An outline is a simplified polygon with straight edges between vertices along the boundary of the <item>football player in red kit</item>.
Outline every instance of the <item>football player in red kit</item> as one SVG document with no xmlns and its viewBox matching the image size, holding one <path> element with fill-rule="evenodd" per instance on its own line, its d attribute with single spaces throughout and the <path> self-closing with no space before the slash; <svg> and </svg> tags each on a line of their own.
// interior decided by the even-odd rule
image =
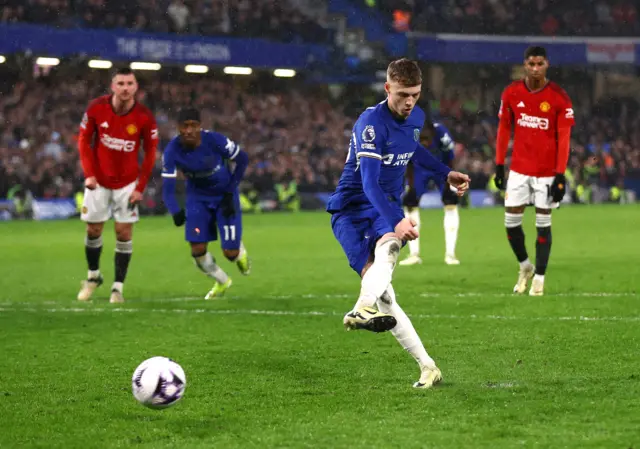
<svg viewBox="0 0 640 449">
<path fill-rule="evenodd" d="M 524 293 L 529 281 L 533 278 L 529 294 L 533 296 L 542 296 L 544 289 L 544 278 L 549 258 L 552 240 L 551 235 L 551 210 L 558 207 L 565 194 L 566 187 L 565 172 L 569 156 L 571 127 L 575 124 L 572 103 L 566 92 L 557 84 L 547 79 L 546 74 L 549 64 L 546 51 L 543 47 L 535 46 L 527 49 L 524 55 L 525 78 L 509 85 L 502 93 L 496 149 L 496 187 L 505 190 L 505 171 L 504 167 L 512 126 L 514 130 L 512 158 L 506 187 L 505 206 L 505 224 L 509 242 L 520 264 L 519 278 L 513 290 L 517 293 Z M 537 233 L 535 266 L 529 261 L 522 224 L 525 207 L 532 203 L 536 209 L 536 221 Z"/>
<path fill-rule="evenodd" d="M 115 281 L 112 285 L 110 303 L 124 303 L 123 287 L 132 253 L 132 224 L 138 221 L 138 204 L 141 200 L 155 163 L 158 138 L 158 132 L 154 116 L 148 108 L 136 102 L 135 97 L 138 86 L 135 74 L 129 69 L 119 69 L 112 78 L 111 88 L 112 94 L 94 99 L 89 105 L 81 123 L 78 144 L 85 180 L 85 191 L 81 219 L 87 223 L 87 232 L 85 242 L 85 252 L 89 270 L 87 280 L 83 281 L 77 300 L 86 301 L 90 299 L 94 291 L 104 281 L 99 269 L 104 222 L 113 216 L 115 223 L 116 242 L 115 251 Z M 138 154 L 142 140 L 144 151 L 144 157 L 141 168 L 138 162 Z"/>
</svg>

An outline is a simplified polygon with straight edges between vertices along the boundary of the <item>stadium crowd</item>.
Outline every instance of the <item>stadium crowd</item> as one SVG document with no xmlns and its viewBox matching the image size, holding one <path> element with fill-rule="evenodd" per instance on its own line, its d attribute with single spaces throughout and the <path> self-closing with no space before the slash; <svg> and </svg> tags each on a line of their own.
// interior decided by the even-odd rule
<svg viewBox="0 0 640 449">
<path fill-rule="evenodd" d="M 257 196 L 280 196 L 293 184 L 297 193 L 329 192 L 333 189 L 341 173 L 351 130 L 359 106 L 346 107 L 348 96 L 340 96 L 335 99 L 324 89 L 300 85 L 294 88 L 272 85 L 268 81 L 250 85 L 233 83 L 229 78 L 170 78 L 142 80 L 138 98 L 155 112 L 161 135 L 161 149 L 175 133 L 175 114 L 180 107 L 193 102 L 203 110 L 203 125 L 224 133 L 243 145 L 250 155 L 251 161 L 243 188 Z M 57 76 L 55 72 L 48 76 L 6 84 L 0 94 L 0 198 L 11 196 L 16 190 L 29 191 L 33 196 L 42 198 L 69 197 L 82 190 L 83 177 L 76 146 L 76 136 L 80 119 L 89 99 L 106 92 L 109 77 L 103 72 L 87 72 L 70 78 L 68 74 Z M 588 196 L 594 189 L 607 192 L 613 187 L 624 185 L 625 179 L 640 179 L 640 105 L 634 100 L 610 100 L 595 107 L 587 114 L 582 114 L 574 131 L 570 167 L 570 180 Z M 456 141 L 456 168 L 471 174 L 473 189 L 491 189 L 493 169 L 493 152 L 496 133 L 495 99 L 491 101 L 494 110 L 479 110 L 479 105 L 469 99 L 461 99 L 453 94 L 430 102 L 433 116 L 448 126 Z M 148 195 L 149 207 L 163 209 L 159 203 L 160 164 L 160 157 Z M 584 201 L 595 199 L 585 196 Z"/>
<path fill-rule="evenodd" d="M 286 0 L 140 0 L 136 2 L 120 0 L 5 0 L 0 3 L 0 22 L 26 22 L 66 28 L 77 27 L 119 29 L 154 32 L 167 32 L 210 36 L 225 35 L 248 37 L 263 37 L 286 42 L 330 42 L 332 35 L 324 14 L 305 14 Z M 391 22 L 400 22 L 403 29 L 435 33 L 563 35 L 620 36 L 637 36 L 640 32 L 637 0 L 565 0 L 558 2 L 547 0 L 436 0 L 432 1 L 404 0 L 357 0 L 363 9 L 374 7 L 381 9 Z"/>
<path fill-rule="evenodd" d="M 542 0 L 436 0 L 432 1 L 408 0 L 361 0 L 364 5 L 379 7 L 391 21 L 400 22 L 404 27 L 409 22 L 408 28 L 413 31 L 437 33 L 496 34 L 528 35 L 601 36 L 637 36 L 640 32 L 640 23 L 638 19 L 638 2 L 634 0 L 564 0 L 560 1 Z"/>
<path fill-rule="evenodd" d="M 330 37 L 330 32 L 325 25 L 316 20 L 308 18 L 286 1 L 267 0 L 139 0 L 134 2 L 123 0 L 3 0 L 0 4 L 0 22 L 9 23 L 24 22 L 66 28 L 80 27 L 91 28 L 124 29 L 149 32 L 165 32 L 211 36 L 225 35 L 243 37 L 257 37 L 289 42 L 327 42 Z"/>
</svg>

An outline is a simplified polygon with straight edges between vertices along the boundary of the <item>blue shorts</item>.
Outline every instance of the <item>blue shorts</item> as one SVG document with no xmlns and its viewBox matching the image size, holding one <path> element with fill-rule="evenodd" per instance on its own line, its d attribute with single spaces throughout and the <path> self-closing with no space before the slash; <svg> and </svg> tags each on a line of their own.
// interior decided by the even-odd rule
<svg viewBox="0 0 640 449">
<path fill-rule="evenodd" d="M 331 218 L 331 224 L 334 235 L 341 245 L 348 259 L 350 266 L 359 276 L 373 254 L 377 242 L 383 235 L 395 231 L 378 212 L 373 206 L 362 210 L 348 211 L 342 211 L 333 214 Z"/>
<path fill-rule="evenodd" d="M 206 200 L 187 197 L 186 204 L 186 216 L 185 239 L 191 243 L 204 243 L 217 240 L 219 231 L 221 238 L 221 245 L 223 249 L 234 250 L 239 249 L 242 237 L 242 221 L 240 204 L 238 190 L 234 194 L 235 215 L 231 217 L 224 217 L 220 205 L 223 196 L 217 196 Z"/>
<path fill-rule="evenodd" d="M 428 190 L 429 181 L 433 180 L 436 185 L 441 193 L 443 192 L 446 182 L 437 176 L 433 176 L 429 173 L 421 173 L 417 171 L 414 171 L 414 184 L 416 191 L 416 193 L 419 200 L 425 192 L 426 193 Z"/>
</svg>

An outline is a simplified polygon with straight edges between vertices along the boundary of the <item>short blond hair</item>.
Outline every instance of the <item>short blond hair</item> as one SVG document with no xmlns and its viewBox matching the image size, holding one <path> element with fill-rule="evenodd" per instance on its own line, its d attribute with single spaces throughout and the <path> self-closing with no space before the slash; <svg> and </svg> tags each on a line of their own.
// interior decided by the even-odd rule
<svg viewBox="0 0 640 449">
<path fill-rule="evenodd" d="M 392 82 L 396 82 L 405 87 L 411 87 L 423 84 L 422 83 L 422 73 L 420 68 L 416 62 L 405 58 L 404 58 L 390 62 L 387 71 L 387 81 Z"/>
</svg>

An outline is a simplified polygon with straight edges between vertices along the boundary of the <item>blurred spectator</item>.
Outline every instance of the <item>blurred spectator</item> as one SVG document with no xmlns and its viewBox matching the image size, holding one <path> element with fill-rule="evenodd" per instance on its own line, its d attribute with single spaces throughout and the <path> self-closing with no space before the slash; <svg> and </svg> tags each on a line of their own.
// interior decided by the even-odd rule
<svg viewBox="0 0 640 449">
<path fill-rule="evenodd" d="M 543 0 L 435 0 L 431 1 L 407 0 L 377 0 L 378 7 L 387 14 L 390 24 L 396 23 L 399 10 L 411 15 L 410 30 L 432 33 L 501 34 L 556 35 L 573 36 L 577 35 L 610 36 L 637 36 L 640 30 L 637 14 L 637 2 L 633 0 L 621 0 L 614 2 L 602 0 L 565 0 L 558 2 Z M 362 0 L 362 4 L 369 7 L 369 2 Z"/>
<path fill-rule="evenodd" d="M 187 33 L 206 36 L 228 34 L 244 37 L 265 38 L 288 42 L 330 42 L 331 35 L 325 25 L 304 15 L 296 9 L 294 1 L 282 0 L 143 0 L 132 2 L 121 0 L 4 0 L 0 5 L 0 23 L 26 22 L 68 28 L 78 26 L 89 28 L 130 29 L 137 31 Z"/>
<path fill-rule="evenodd" d="M 176 33 L 182 33 L 186 31 L 188 26 L 189 20 L 190 15 L 189 8 L 185 5 L 183 0 L 172 0 L 167 10 L 168 15 L 170 20 L 170 31 Z"/>
<path fill-rule="evenodd" d="M 175 134 L 176 124 L 174 120 L 177 110 L 188 103 L 201 108 L 204 127 L 220 131 L 243 145 L 249 154 L 251 162 L 241 189 L 255 200 L 266 195 L 286 209 L 295 210 L 299 207 L 298 195 L 331 191 L 336 186 L 343 167 L 354 120 L 362 109 L 376 99 L 362 89 L 346 89 L 339 95 L 326 87 L 316 87 L 292 80 L 283 83 L 270 77 L 245 79 L 236 83 L 234 78 L 198 77 L 161 72 L 153 75 L 141 74 L 138 99 L 153 109 L 159 125 L 162 149 Z M 25 71 L 20 80 L 0 88 L 0 197 L 5 199 L 16 187 L 37 197 L 70 197 L 82 190 L 83 176 L 77 153 L 75 138 L 80 120 L 89 100 L 107 91 L 108 74 L 95 71 L 57 68 L 49 75 L 27 81 L 29 74 Z M 635 99 L 613 98 L 596 104 L 591 110 L 581 107 L 575 110 L 584 111 L 573 133 L 569 172 L 577 199 L 584 202 L 613 200 L 617 188 L 630 184 L 640 185 L 640 105 Z M 485 92 L 486 100 L 478 99 L 479 86 L 451 84 L 441 97 L 430 102 L 434 120 L 442 121 L 450 130 L 456 142 L 456 168 L 470 174 L 473 190 L 490 188 L 494 170 L 493 159 L 496 134 L 496 111 L 498 94 Z M 162 211 L 159 195 L 160 165 L 159 159 L 148 194 L 149 205 Z M 579 83 L 566 87 L 580 89 Z"/>
</svg>

